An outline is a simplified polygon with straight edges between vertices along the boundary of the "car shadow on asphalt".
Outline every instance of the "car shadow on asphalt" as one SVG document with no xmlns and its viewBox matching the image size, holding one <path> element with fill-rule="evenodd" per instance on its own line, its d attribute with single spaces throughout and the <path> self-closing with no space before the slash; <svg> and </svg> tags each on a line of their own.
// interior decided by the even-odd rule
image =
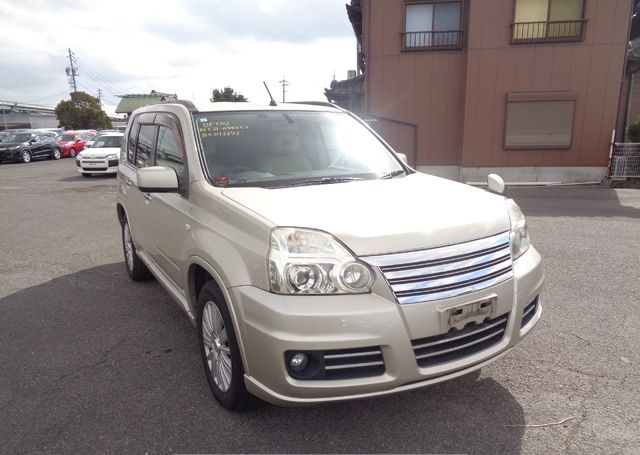
<svg viewBox="0 0 640 455">
<path fill-rule="evenodd" d="M 213 399 L 203 373 L 195 327 L 156 282 L 136 283 L 129 280 L 122 262 L 90 268 L 21 290 L 0 300 L 0 422 L 0 452 L 124 452 L 307 453 L 519 453 L 524 432 L 524 410 L 511 393 L 495 379 L 472 374 L 416 391 L 372 399 L 297 408 L 283 408 L 261 403 L 243 414 L 223 410 Z"/>
<path fill-rule="evenodd" d="M 634 189 L 617 189 L 595 186 L 591 187 L 569 186 L 550 186 L 548 187 L 508 187 L 505 192 L 506 196 L 514 199 L 521 207 L 525 215 L 529 216 L 572 217 L 615 217 L 640 218 L 640 190 Z M 624 205 L 621 200 L 621 192 L 627 192 L 632 198 L 636 206 Z"/>
<path fill-rule="evenodd" d="M 116 175 L 112 174 L 94 174 L 89 177 L 84 177 L 78 173 L 79 174 L 69 177 L 64 177 L 57 180 L 63 182 L 81 182 L 79 181 L 86 182 L 90 181 L 93 179 L 102 179 L 115 180 Z"/>
</svg>

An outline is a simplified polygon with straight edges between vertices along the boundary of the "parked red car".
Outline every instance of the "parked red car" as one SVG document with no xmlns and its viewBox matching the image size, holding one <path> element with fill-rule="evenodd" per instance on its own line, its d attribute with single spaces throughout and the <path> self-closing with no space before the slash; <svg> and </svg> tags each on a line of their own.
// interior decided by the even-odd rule
<svg viewBox="0 0 640 455">
<path fill-rule="evenodd" d="M 80 131 L 68 131 L 60 135 L 56 138 L 61 150 L 61 156 L 74 158 L 78 153 L 84 149 L 88 141 L 93 141 L 96 135 L 96 130 L 82 130 Z"/>
</svg>

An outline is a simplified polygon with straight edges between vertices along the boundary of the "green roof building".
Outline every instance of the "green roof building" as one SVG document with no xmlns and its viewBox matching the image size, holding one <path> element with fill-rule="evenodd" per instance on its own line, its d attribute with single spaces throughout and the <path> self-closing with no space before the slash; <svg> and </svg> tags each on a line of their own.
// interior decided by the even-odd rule
<svg viewBox="0 0 640 455">
<path fill-rule="evenodd" d="M 136 94 L 122 95 L 120 96 L 121 100 L 116 108 L 115 112 L 119 114 L 123 113 L 130 115 L 135 109 L 144 106 L 169 101 L 177 100 L 177 95 L 159 92 L 153 90 L 148 94 Z"/>
</svg>

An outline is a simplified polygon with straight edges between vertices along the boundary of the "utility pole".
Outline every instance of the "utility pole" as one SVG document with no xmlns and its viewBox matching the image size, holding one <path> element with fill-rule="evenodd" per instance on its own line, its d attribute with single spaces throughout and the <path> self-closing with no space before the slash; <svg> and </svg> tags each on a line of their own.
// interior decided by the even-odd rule
<svg viewBox="0 0 640 455">
<path fill-rule="evenodd" d="M 74 92 L 78 91 L 77 90 L 76 77 L 78 74 L 78 70 L 77 66 L 74 66 L 74 57 L 72 52 L 69 47 L 68 51 L 70 66 L 66 68 L 66 74 L 69 78 L 69 83 L 70 87 L 72 87 Z"/>
<path fill-rule="evenodd" d="M 279 81 L 279 82 L 282 87 L 282 101 L 284 104 L 285 100 L 286 87 L 290 85 L 285 76 L 283 76 L 283 80 Z"/>
<path fill-rule="evenodd" d="M 102 106 L 102 101 L 101 103 L 102 94 L 102 90 L 100 89 L 98 89 L 98 101 L 100 105 L 101 108 Z"/>
</svg>

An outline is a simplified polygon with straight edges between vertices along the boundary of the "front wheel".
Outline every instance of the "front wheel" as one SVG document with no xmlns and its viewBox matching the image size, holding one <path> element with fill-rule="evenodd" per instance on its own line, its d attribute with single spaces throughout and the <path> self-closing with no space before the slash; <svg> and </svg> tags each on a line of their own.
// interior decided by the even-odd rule
<svg viewBox="0 0 640 455">
<path fill-rule="evenodd" d="M 56 148 L 54 148 L 51 153 L 51 154 L 50 158 L 53 160 L 58 160 L 61 158 L 61 154 L 60 149 Z"/>
<path fill-rule="evenodd" d="M 152 276 L 145 264 L 140 259 L 137 254 L 137 251 L 132 239 L 128 223 L 126 220 L 122 226 L 122 233 L 123 249 L 125 258 L 125 262 L 128 274 L 133 281 L 146 281 L 152 278 Z"/>
<path fill-rule="evenodd" d="M 229 410 L 240 411 L 245 409 L 249 402 L 249 395 L 244 383 L 244 370 L 235 332 L 226 302 L 220 290 L 213 281 L 211 281 L 204 285 L 198 297 L 198 328 L 201 354 L 207 379 L 214 396 L 221 405 Z"/>
<path fill-rule="evenodd" d="M 75 158 L 77 153 L 75 149 L 71 148 L 69 152 L 69 155 L 71 158 Z"/>
<path fill-rule="evenodd" d="M 32 158 L 31 155 L 31 153 L 27 150 L 25 150 L 21 152 L 20 159 L 23 163 L 30 163 Z"/>
</svg>

